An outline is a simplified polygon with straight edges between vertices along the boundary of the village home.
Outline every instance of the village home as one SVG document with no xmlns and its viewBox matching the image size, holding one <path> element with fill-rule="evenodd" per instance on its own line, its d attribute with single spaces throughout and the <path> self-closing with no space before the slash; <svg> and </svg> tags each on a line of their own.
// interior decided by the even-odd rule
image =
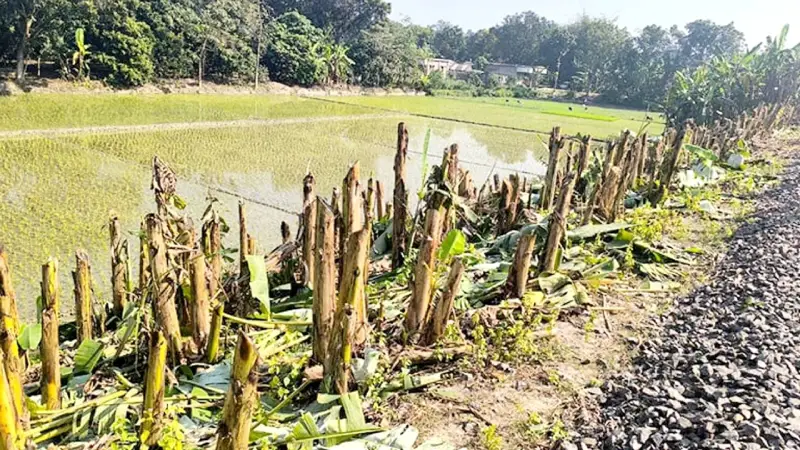
<svg viewBox="0 0 800 450">
<path fill-rule="evenodd" d="M 473 74 L 490 76 L 494 75 L 499 78 L 500 82 L 504 84 L 523 84 L 528 86 L 532 86 L 536 84 L 537 80 L 548 74 L 547 68 L 543 66 L 531 66 L 514 64 L 496 63 L 488 63 L 483 71 L 474 69 L 472 62 L 466 62 L 460 63 L 450 59 L 432 58 L 423 60 L 423 69 L 426 76 L 436 71 L 442 72 L 445 77 L 450 77 L 458 79 L 464 79 Z"/>
</svg>

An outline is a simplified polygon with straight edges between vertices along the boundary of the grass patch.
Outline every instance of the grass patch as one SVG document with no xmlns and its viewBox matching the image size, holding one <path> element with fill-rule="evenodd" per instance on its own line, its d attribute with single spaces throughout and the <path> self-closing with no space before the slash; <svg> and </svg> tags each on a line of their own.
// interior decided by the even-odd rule
<svg viewBox="0 0 800 450">
<path fill-rule="evenodd" d="M 543 114 L 559 116 L 568 117 L 572 117 L 584 119 L 589 120 L 594 120 L 606 122 L 614 122 L 618 120 L 613 117 L 594 114 L 587 113 L 578 111 L 544 111 Z"/>
<path fill-rule="evenodd" d="M 338 100 L 347 103 L 400 112 L 446 118 L 453 120 L 467 121 L 526 130 L 548 132 L 553 126 L 561 126 L 564 132 L 570 134 L 590 134 L 598 138 L 617 136 L 622 129 L 639 130 L 642 126 L 646 113 L 641 111 L 625 110 L 617 110 L 593 107 L 590 115 L 614 119 L 610 121 L 579 117 L 586 111 L 571 111 L 577 114 L 569 115 L 567 103 L 536 100 L 524 100 L 497 98 L 460 98 L 405 96 L 386 96 L 384 97 L 349 97 Z M 654 124 L 649 128 L 651 133 L 660 132 L 663 126 Z"/>
<path fill-rule="evenodd" d="M 365 114 L 374 114 L 376 111 L 356 106 L 317 101 L 286 95 L 223 95 L 155 94 L 151 95 L 137 94 L 108 94 L 104 95 L 78 94 L 28 94 L 24 95 L 0 97 L 0 130 L 43 129 L 69 127 L 148 124 L 253 119 L 270 119 L 337 116 Z"/>
</svg>

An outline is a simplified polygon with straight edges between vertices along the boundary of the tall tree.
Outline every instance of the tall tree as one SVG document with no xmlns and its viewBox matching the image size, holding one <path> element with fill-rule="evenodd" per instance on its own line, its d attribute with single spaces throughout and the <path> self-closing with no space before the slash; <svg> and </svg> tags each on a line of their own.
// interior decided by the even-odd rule
<svg viewBox="0 0 800 450">
<path fill-rule="evenodd" d="M 292 11 L 296 11 L 305 16 L 317 27 L 322 29 L 337 41 L 351 42 L 359 37 L 361 33 L 386 20 L 391 10 L 390 4 L 382 0 L 267 0 L 276 15 L 281 15 Z"/>
<path fill-rule="evenodd" d="M 316 27 L 304 16 L 296 12 L 291 12 L 282 15 L 268 25 L 267 32 L 269 41 L 264 58 L 272 79 L 283 83 L 310 86 L 321 81 L 324 68 L 324 62 L 318 53 L 325 40 L 322 30 Z"/>
<path fill-rule="evenodd" d="M 392 21 L 389 21 L 363 33 L 361 37 L 353 46 L 350 53 L 354 63 L 355 82 L 367 86 L 379 87 L 392 86 L 408 86 L 416 84 L 422 75 L 422 71 L 419 62 L 430 55 L 428 49 L 418 46 L 419 30 L 415 27 Z"/>
<path fill-rule="evenodd" d="M 464 58 L 474 62 L 478 61 L 478 58 L 491 59 L 499 40 L 492 29 L 482 29 L 475 32 L 467 32 L 466 45 Z"/>
<path fill-rule="evenodd" d="M 540 47 L 556 24 L 532 12 L 525 12 L 505 17 L 502 24 L 493 29 L 497 39 L 494 55 L 500 62 L 535 65 L 542 62 Z"/>
<path fill-rule="evenodd" d="M 466 47 L 466 39 L 465 34 L 461 27 L 440 20 L 433 28 L 434 31 L 432 43 L 432 50 L 437 57 L 455 60 L 460 60 L 464 54 Z"/>
<path fill-rule="evenodd" d="M 592 18 L 584 16 L 569 26 L 575 38 L 574 60 L 580 88 L 588 93 L 592 91 L 601 92 L 607 87 L 611 77 L 614 64 L 629 35 L 626 29 L 618 27 L 614 21 L 602 18 Z"/>
<path fill-rule="evenodd" d="M 550 70 L 554 75 L 553 82 L 554 88 L 557 88 L 560 80 L 561 70 L 566 58 L 572 53 L 575 47 L 576 41 L 575 35 L 569 27 L 556 26 L 551 29 L 551 31 L 542 45 L 542 52 L 546 62 Z"/>
<path fill-rule="evenodd" d="M 744 36 L 732 23 L 725 25 L 720 25 L 708 20 L 698 20 L 685 25 L 686 32 L 680 38 L 680 51 L 685 67 L 694 68 L 708 62 L 715 56 L 731 56 L 741 52 L 744 47 Z"/>
<path fill-rule="evenodd" d="M 13 28 L 11 31 L 16 41 L 14 45 L 16 49 L 15 53 L 16 67 L 15 73 L 18 80 L 22 80 L 25 75 L 25 63 L 31 43 L 36 41 L 42 33 L 50 27 L 52 23 L 58 20 L 78 3 L 67 0 L 8 0 L 7 8 L 8 20 Z M 74 34 L 74 30 L 69 31 Z"/>
</svg>

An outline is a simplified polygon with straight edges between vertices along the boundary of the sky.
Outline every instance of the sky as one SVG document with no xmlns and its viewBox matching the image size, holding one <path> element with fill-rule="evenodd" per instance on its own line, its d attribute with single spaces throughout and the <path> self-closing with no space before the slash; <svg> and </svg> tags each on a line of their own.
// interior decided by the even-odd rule
<svg viewBox="0 0 800 450">
<path fill-rule="evenodd" d="M 800 0 L 672 0 L 665 2 L 655 2 L 638 0 L 429 0 L 389 0 L 392 5 L 392 18 L 396 20 L 407 18 L 419 25 L 431 25 L 442 19 L 470 30 L 486 28 L 499 24 L 506 15 L 529 10 L 559 23 L 568 23 L 583 13 L 613 19 L 633 33 L 638 33 L 645 25 L 656 24 L 667 28 L 674 24 L 683 25 L 696 19 L 708 19 L 721 24 L 734 22 L 735 26 L 745 34 L 748 45 L 754 45 L 762 41 L 769 35 L 775 36 L 786 23 L 790 24 L 789 43 L 794 44 L 800 42 Z"/>
</svg>

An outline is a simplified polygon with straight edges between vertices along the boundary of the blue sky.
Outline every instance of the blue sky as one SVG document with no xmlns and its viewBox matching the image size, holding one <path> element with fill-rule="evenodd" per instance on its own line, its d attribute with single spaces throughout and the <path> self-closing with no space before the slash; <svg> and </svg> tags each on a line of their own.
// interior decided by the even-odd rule
<svg viewBox="0 0 800 450">
<path fill-rule="evenodd" d="M 649 24 L 657 24 L 666 27 L 676 24 L 682 25 L 697 19 L 710 19 L 723 25 L 733 21 L 737 28 L 744 32 L 748 43 L 753 45 L 761 41 L 768 35 L 776 35 L 784 24 L 789 23 L 791 27 L 789 40 L 792 44 L 800 42 L 800 0 L 673 0 L 665 2 L 656 2 L 645 0 L 425 0 L 389 0 L 392 5 L 392 17 L 397 20 L 409 17 L 414 23 L 429 25 L 441 20 L 446 20 L 467 29 L 487 28 L 500 22 L 504 16 L 529 9 L 559 23 L 570 22 L 582 13 L 614 19 L 634 33 Z"/>
</svg>

